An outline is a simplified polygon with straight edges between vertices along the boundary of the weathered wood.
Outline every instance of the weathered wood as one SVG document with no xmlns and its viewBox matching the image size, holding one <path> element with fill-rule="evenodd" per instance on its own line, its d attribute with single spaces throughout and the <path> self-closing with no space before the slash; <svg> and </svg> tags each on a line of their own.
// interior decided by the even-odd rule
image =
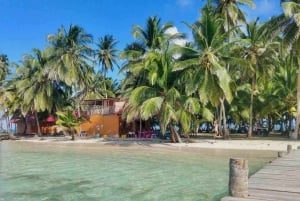
<svg viewBox="0 0 300 201">
<path fill-rule="evenodd" d="M 249 173 L 248 166 L 248 161 L 243 159 L 235 159 L 231 158 L 230 160 L 229 167 L 230 165 L 229 180 L 229 194 L 234 197 L 248 197 L 248 171 Z"/>
<path fill-rule="evenodd" d="M 287 145 L 287 153 L 289 154 L 292 150 L 292 145 L 288 144 L 290 145 Z"/>
<path fill-rule="evenodd" d="M 290 201 L 299 201 L 300 194 L 296 193 L 285 192 L 279 191 L 272 191 L 256 189 L 249 189 L 249 194 L 252 199 L 259 200 L 273 200 Z M 274 199 L 275 198 L 277 199 Z"/>
<path fill-rule="evenodd" d="M 300 150 L 298 149 L 285 156 L 281 158 L 276 159 L 259 171 L 250 177 L 248 184 L 249 185 L 248 192 L 249 196 L 245 198 L 241 198 L 227 197 L 223 198 L 222 201 L 240 201 L 269 200 L 276 201 L 274 200 L 287 201 L 296 201 L 300 200 Z"/>
<path fill-rule="evenodd" d="M 279 158 L 283 157 L 284 153 L 285 152 L 278 152 L 278 158 Z"/>
</svg>

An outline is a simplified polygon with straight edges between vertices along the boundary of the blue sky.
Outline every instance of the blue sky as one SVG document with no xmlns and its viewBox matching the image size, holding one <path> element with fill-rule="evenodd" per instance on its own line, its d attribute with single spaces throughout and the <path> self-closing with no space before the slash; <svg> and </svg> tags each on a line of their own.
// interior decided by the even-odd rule
<svg viewBox="0 0 300 201">
<path fill-rule="evenodd" d="M 156 15 L 162 19 L 162 23 L 169 21 L 173 23 L 181 32 L 187 33 L 188 31 L 185 25 L 181 21 L 191 23 L 199 18 L 199 10 L 205 1 L 203 0 L 0 0 L 0 54 L 7 54 L 10 61 L 15 62 L 20 61 L 25 53 L 31 53 L 33 48 L 43 49 L 47 45 L 46 36 L 52 33 L 56 33 L 59 27 L 63 26 L 67 27 L 71 24 L 80 26 L 84 28 L 86 32 L 92 34 L 95 39 L 106 34 L 112 34 L 119 42 L 118 49 L 123 49 L 125 45 L 133 41 L 131 33 L 132 27 L 136 24 L 144 26 L 146 19 L 150 16 Z M 256 9 L 247 9 L 247 15 L 249 19 L 255 19 L 257 16 L 264 20 L 281 13 L 280 0 L 255 0 Z M 117 76 L 115 71 L 111 76 Z"/>
</svg>

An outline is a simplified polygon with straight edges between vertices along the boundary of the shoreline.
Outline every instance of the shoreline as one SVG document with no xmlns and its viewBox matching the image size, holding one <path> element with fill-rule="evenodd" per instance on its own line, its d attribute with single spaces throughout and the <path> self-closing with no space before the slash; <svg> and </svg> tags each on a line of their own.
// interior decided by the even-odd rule
<svg viewBox="0 0 300 201">
<path fill-rule="evenodd" d="M 117 139 L 89 138 L 81 138 L 74 141 L 70 140 L 70 137 L 34 137 L 32 138 L 21 138 L 15 141 L 23 142 L 36 143 L 59 144 L 87 144 L 113 146 L 142 146 L 148 145 L 147 146 L 163 148 L 172 147 L 185 148 L 191 148 L 220 149 L 243 150 L 250 150 L 283 151 L 287 151 L 287 145 L 292 145 L 292 149 L 297 149 L 300 145 L 300 141 L 276 140 L 253 140 L 243 139 L 237 140 L 207 139 L 198 139 L 193 142 L 188 143 L 186 142 L 180 144 L 178 143 L 170 143 L 169 141 L 158 139 Z"/>
</svg>

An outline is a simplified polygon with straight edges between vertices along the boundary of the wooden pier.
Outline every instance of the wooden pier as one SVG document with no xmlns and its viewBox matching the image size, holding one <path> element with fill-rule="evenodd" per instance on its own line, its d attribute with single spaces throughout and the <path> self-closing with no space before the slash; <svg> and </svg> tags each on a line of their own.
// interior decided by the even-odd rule
<svg viewBox="0 0 300 201">
<path fill-rule="evenodd" d="M 292 150 L 291 153 L 287 154 L 280 158 L 276 159 L 270 163 L 250 177 L 248 187 L 248 192 L 249 196 L 247 198 L 229 197 L 225 197 L 220 200 L 223 201 L 272 201 L 300 201 L 300 149 L 296 150 Z"/>
</svg>

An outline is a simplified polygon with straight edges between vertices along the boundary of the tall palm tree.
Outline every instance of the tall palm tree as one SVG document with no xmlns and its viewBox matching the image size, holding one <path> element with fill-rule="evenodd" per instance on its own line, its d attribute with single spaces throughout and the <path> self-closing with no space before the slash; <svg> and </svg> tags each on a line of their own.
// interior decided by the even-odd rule
<svg viewBox="0 0 300 201">
<path fill-rule="evenodd" d="M 169 35 L 167 31 L 171 28 L 175 28 L 172 24 L 168 22 L 162 25 L 161 24 L 161 19 L 156 16 L 148 17 L 145 28 L 139 25 L 135 25 L 132 32 L 137 41 L 134 42 L 126 47 L 119 57 L 126 60 L 125 64 L 124 64 L 119 72 L 126 73 L 126 78 L 123 80 L 124 84 L 122 87 L 124 91 L 124 89 L 133 88 L 144 84 L 149 81 L 146 79 L 147 73 L 145 70 L 145 57 L 150 54 L 154 51 L 158 51 L 161 49 L 164 42 L 167 41 L 171 42 L 171 41 L 176 39 L 183 38 L 183 34 L 180 33 L 170 34 Z"/>
<path fill-rule="evenodd" d="M 271 27 L 270 32 L 276 36 L 282 31 L 282 35 L 284 44 L 287 50 L 294 55 L 300 55 L 299 48 L 300 50 L 300 0 L 281 0 L 281 5 L 283 9 L 283 14 L 273 18 L 270 21 Z M 290 137 L 290 138 L 296 140 L 298 137 L 298 132 L 300 125 L 300 71 L 298 69 L 297 88 L 297 117 L 295 133 L 294 131 Z M 296 58 L 298 64 L 298 68 L 300 69 L 300 57 L 298 56 Z"/>
<path fill-rule="evenodd" d="M 177 62 L 175 70 L 185 71 L 187 74 L 187 89 L 189 94 L 195 93 L 197 92 L 203 105 L 207 105 L 209 103 L 216 107 L 220 107 L 220 115 L 222 116 L 224 128 L 224 137 L 227 138 L 228 134 L 226 126 L 225 101 L 231 102 L 232 98 L 233 98 L 230 86 L 231 79 L 225 66 L 225 59 L 228 58 L 228 50 L 234 44 L 230 43 L 225 43 L 226 39 L 226 33 L 223 32 L 222 19 L 217 15 L 212 15 L 210 9 L 203 9 L 202 18 L 196 23 L 189 26 L 192 30 L 194 38 L 195 47 L 191 47 L 187 46 L 182 48 L 182 52 L 180 54 L 184 57 Z M 235 57 L 230 57 L 231 62 L 235 61 Z"/>
<path fill-rule="evenodd" d="M 273 41 L 267 37 L 268 30 L 268 26 L 263 24 L 259 24 L 258 19 L 246 25 L 246 33 L 241 35 L 242 41 L 245 47 L 243 52 L 241 56 L 248 61 L 248 68 L 244 68 L 244 73 L 249 76 L 251 84 L 250 104 L 249 115 L 249 126 L 248 137 L 252 137 L 253 117 L 253 111 L 254 95 L 259 93 L 259 89 L 257 86 L 257 82 L 265 82 L 274 74 L 275 70 L 275 66 L 278 60 L 278 56 L 279 44 Z"/>
<path fill-rule="evenodd" d="M 145 67 L 147 70 L 148 85 L 141 85 L 131 91 L 127 106 L 126 106 L 125 110 L 127 117 L 127 121 L 130 121 L 138 117 L 140 117 L 145 120 L 156 116 L 160 124 L 161 132 L 164 134 L 168 128 L 171 132 L 171 138 L 173 142 L 181 142 L 181 139 L 174 126 L 179 125 L 187 134 L 191 128 L 192 115 L 198 113 L 200 109 L 200 101 L 196 98 L 185 96 L 182 92 L 182 87 L 177 80 L 179 72 L 173 71 L 174 61 L 173 57 L 168 48 L 163 50 L 163 52 L 153 52 L 145 58 L 147 64 Z"/>
<path fill-rule="evenodd" d="M 113 71 L 114 69 L 114 65 L 118 66 L 117 59 L 118 55 L 118 51 L 116 48 L 117 43 L 118 45 L 118 41 L 114 39 L 115 38 L 111 35 L 106 35 L 104 36 L 99 38 L 98 40 L 96 52 L 96 58 L 98 62 L 98 63 L 101 67 L 102 74 L 103 72 L 105 78 L 108 71 L 109 70 Z"/>
<path fill-rule="evenodd" d="M 86 75 L 90 75 L 93 69 L 89 63 L 90 60 L 91 62 L 92 50 L 89 45 L 92 43 L 92 36 L 84 31 L 84 29 L 76 25 L 71 25 L 67 31 L 63 26 L 58 30 L 57 34 L 52 34 L 48 35 L 48 42 L 52 45 L 49 49 L 51 52 L 52 56 L 50 59 L 51 65 L 49 65 L 49 78 L 58 82 L 64 82 L 67 86 L 71 86 L 72 90 L 76 90 L 84 88 L 86 84 Z"/>
<path fill-rule="evenodd" d="M 105 35 L 104 37 L 100 37 L 98 43 L 95 45 L 97 45 L 96 54 L 96 58 L 98 62 L 101 67 L 101 70 L 104 75 L 104 80 L 106 77 L 106 75 L 108 71 L 109 70 L 113 71 L 114 69 L 114 65 L 118 66 L 117 59 L 118 55 L 118 51 L 116 48 L 118 41 L 115 40 L 112 35 Z M 106 86 L 104 81 L 104 88 L 106 91 Z M 106 94 L 105 97 L 106 99 L 108 96 L 108 94 Z"/>
<path fill-rule="evenodd" d="M 23 114 L 30 112 L 34 113 L 38 128 L 38 134 L 41 134 L 40 126 L 38 117 L 37 113 L 45 111 L 51 112 L 56 104 L 59 102 L 61 96 L 54 97 L 56 88 L 54 86 L 53 81 L 49 79 L 47 72 L 47 68 L 48 56 L 43 52 L 38 49 L 33 49 L 34 55 L 24 55 L 23 66 L 19 66 L 17 69 L 17 75 L 20 79 L 17 80 L 16 85 L 18 95 L 22 98 L 22 102 L 20 108 Z"/>
<path fill-rule="evenodd" d="M 123 92 L 122 96 L 129 99 L 125 110 L 128 122 L 136 118 L 148 119 L 156 116 L 160 124 L 163 135 L 168 127 L 171 131 L 172 141 L 181 142 L 180 137 L 174 128 L 174 124 L 179 124 L 186 132 L 190 127 L 190 121 L 191 116 L 187 109 L 188 101 L 184 104 L 179 104 L 180 101 L 185 100 L 181 94 L 179 88 L 175 87 L 176 83 L 177 73 L 172 71 L 174 60 L 170 47 L 173 39 L 182 37 L 182 34 L 168 34 L 167 29 L 174 27 L 170 22 L 160 26 L 160 19 L 155 16 L 148 18 L 145 28 L 136 25 L 133 30 L 133 34 L 138 41 L 127 46 L 123 53 L 122 52 L 121 57 L 127 60 L 121 70 L 121 71 L 126 73 L 126 77 L 123 83 L 125 87 L 122 87 Z M 194 103 L 190 98 L 189 103 Z M 190 109 L 194 109 L 195 107 L 190 106 Z"/>
</svg>

